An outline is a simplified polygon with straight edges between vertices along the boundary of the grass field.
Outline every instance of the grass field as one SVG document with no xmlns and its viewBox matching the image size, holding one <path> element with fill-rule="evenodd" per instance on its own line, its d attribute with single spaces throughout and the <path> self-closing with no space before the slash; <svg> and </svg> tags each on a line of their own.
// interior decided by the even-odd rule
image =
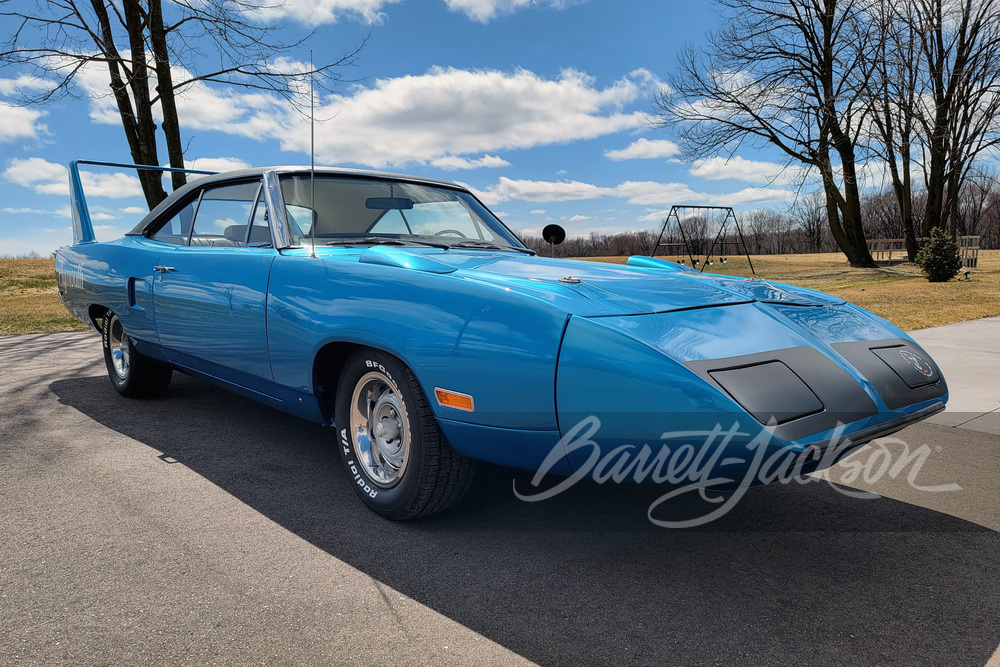
<svg viewBox="0 0 1000 667">
<path fill-rule="evenodd" d="M 978 269 L 972 270 L 969 281 L 951 281 L 947 283 L 928 283 L 915 265 L 905 264 L 878 269 L 852 269 L 839 253 L 800 255 L 756 256 L 751 258 L 758 276 L 768 280 L 788 283 L 832 293 L 881 315 L 905 330 L 913 330 L 1000 314 L 1000 251 L 981 251 Z M 68 314 L 57 295 L 53 260 L 0 259 L 0 335 L 86 330 L 85 326 Z M 725 265 L 717 262 L 708 269 L 713 272 L 739 276 L 751 276 L 746 257 L 732 257 Z M 611 257 L 592 260 L 623 264 L 626 257 Z"/>
<path fill-rule="evenodd" d="M 0 335 L 86 330 L 87 327 L 70 315 L 59 299 L 54 271 L 54 259 L 0 259 Z"/>
</svg>

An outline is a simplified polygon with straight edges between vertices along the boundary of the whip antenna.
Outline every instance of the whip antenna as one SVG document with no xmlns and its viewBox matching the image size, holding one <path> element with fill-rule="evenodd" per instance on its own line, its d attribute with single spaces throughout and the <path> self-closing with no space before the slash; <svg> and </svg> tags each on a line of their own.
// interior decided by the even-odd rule
<svg viewBox="0 0 1000 667">
<path fill-rule="evenodd" d="M 314 126 L 315 122 L 314 103 L 314 77 L 313 52 L 310 48 L 310 162 L 310 196 L 311 228 L 311 257 L 315 257 L 315 236 L 318 219 L 315 209 L 315 137 Z"/>
</svg>

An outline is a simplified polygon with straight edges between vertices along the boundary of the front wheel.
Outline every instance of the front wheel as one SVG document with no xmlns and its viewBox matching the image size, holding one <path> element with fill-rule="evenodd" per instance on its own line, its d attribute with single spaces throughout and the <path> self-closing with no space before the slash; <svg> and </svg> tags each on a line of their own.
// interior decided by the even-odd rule
<svg viewBox="0 0 1000 667">
<path fill-rule="evenodd" d="M 172 371 L 170 367 L 143 355 L 136 350 L 132 340 L 125 331 L 119 318 L 113 311 L 107 310 L 102 319 L 102 342 L 107 370 L 113 386 L 122 395 L 134 398 L 150 397 L 162 393 L 171 381 Z"/>
<path fill-rule="evenodd" d="M 456 453 L 442 435 L 426 398 L 412 372 L 396 358 L 374 350 L 363 350 L 352 356 L 343 367 L 335 400 L 335 416 L 341 455 L 356 492 L 369 508 L 390 519 L 409 519 L 440 511 L 458 502 L 468 489 L 474 473 L 474 461 Z"/>
</svg>

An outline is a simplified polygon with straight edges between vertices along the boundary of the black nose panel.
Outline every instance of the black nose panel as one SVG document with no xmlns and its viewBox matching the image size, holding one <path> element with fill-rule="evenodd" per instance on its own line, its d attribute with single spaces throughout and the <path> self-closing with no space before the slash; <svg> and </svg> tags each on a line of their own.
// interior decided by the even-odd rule
<svg viewBox="0 0 1000 667">
<path fill-rule="evenodd" d="M 709 371 L 709 375 L 735 400 L 750 414 L 765 425 L 773 418 L 780 424 L 822 411 L 824 406 L 808 386 L 780 360 L 766 363 L 735 369 Z"/>
<path fill-rule="evenodd" d="M 903 346 L 871 349 L 873 353 L 881 359 L 911 388 L 915 388 L 934 383 L 940 379 L 940 375 L 929 359 L 914 349 Z"/>
<path fill-rule="evenodd" d="M 903 339 L 887 339 L 883 340 L 832 344 L 834 349 L 863 374 L 872 384 L 888 408 L 893 409 L 944 396 L 947 392 L 946 383 L 934 361 L 918 345 Z"/>
<path fill-rule="evenodd" d="M 766 425 L 774 420 L 777 424 L 772 431 L 776 437 L 792 441 L 879 413 L 877 406 L 860 384 L 839 365 L 816 349 L 802 346 L 740 356 L 685 362 L 685 366 L 727 394 L 757 420 Z M 888 375 L 893 373 L 877 359 L 873 357 Z"/>
</svg>

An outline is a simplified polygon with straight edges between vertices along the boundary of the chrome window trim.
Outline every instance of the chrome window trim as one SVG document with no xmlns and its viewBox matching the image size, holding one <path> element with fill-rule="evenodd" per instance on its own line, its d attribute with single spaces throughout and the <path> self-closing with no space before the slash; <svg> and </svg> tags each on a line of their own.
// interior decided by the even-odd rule
<svg viewBox="0 0 1000 667">
<path fill-rule="evenodd" d="M 192 215 L 191 226 L 188 233 L 186 243 L 181 247 L 191 247 L 191 241 L 199 210 L 201 202 L 207 188 L 203 188 L 199 192 Z"/>
<path fill-rule="evenodd" d="M 261 180 L 256 191 L 247 222 L 243 242 L 243 247 L 249 247 L 249 241 L 251 230 L 261 196 L 261 192 L 263 187 L 263 180 Z"/>
<path fill-rule="evenodd" d="M 275 170 L 268 170 L 263 173 L 263 185 L 266 203 L 268 210 L 268 222 L 271 232 L 273 244 L 276 250 L 292 247 L 291 237 L 280 188 L 279 172 Z"/>
<path fill-rule="evenodd" d="M 273 234 L 269 223 L 268 226 L 269 236 L 272 237 L 268 244 L 260 245 L 251 245 L 250 239 L 254 222 L 258 208 L 261 203 L 261 198 L 264 187 L 263 177 L 259 183 L 255 196 L 246 227 L 244 239 L 244 247 L 267 248 L 274 248 L 273 238 Z M 269 218 L 269 216 L 266 209 L 264 217 Z M 266 200 L 264 203 L 265 209 L 267 208 Z"/>
</svg>

